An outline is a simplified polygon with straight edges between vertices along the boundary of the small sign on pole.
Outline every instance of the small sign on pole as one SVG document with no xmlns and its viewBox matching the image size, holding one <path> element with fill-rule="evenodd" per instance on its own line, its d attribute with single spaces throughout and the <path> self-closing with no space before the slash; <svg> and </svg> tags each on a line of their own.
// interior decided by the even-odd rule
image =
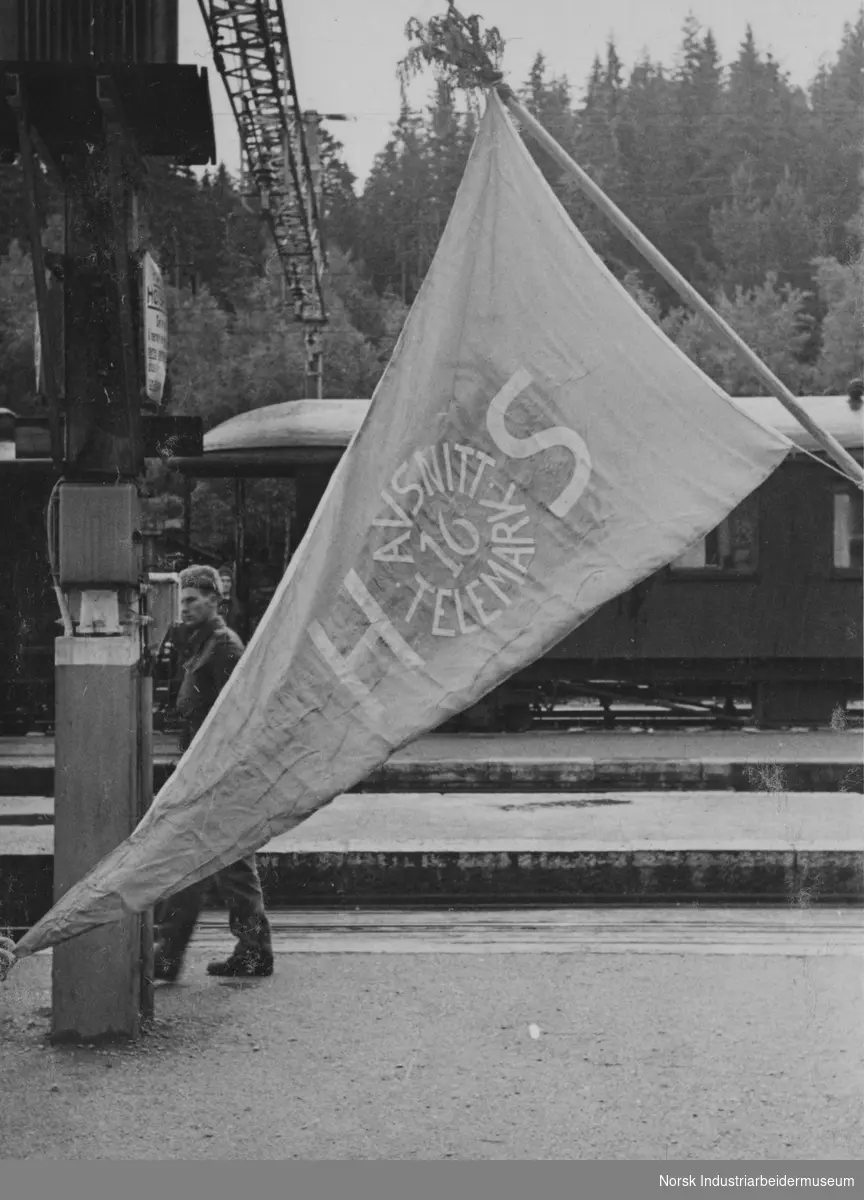
<svg viewBox="0 0 864 1200">
<path fill-rule="evenodd" d="M 164 288 L 161 270 L 150 254 L 146 252 L 143 262 L 143 293 L 145 369 L 145 386 L 148 399 L 158 404 L 162 400 L 167 370 L 167 319 Z"/>
</svg>

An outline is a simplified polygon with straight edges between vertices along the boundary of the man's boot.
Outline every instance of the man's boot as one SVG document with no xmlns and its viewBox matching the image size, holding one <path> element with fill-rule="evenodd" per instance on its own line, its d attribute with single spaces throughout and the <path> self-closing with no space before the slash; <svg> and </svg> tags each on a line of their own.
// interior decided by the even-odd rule
<svg viewBox="0 0 864 1200">
<path fill-rule="evenodd" d="M 207 968 L 208 975 L 219 977 L 270 977 L 273 973 L 274 962 L 272 953 L 264 950 L 251 950 L 237 948 L 227 960 L 211 962 Z"/>
</svg>

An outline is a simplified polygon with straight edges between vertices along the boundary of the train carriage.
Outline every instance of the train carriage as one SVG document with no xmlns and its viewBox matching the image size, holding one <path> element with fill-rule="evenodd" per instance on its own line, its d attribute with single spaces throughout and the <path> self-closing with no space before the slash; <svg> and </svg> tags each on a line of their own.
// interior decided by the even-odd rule
<svg viewBox="0 0 864 1200">
<path fill-rule="evenodd" d="M 755 397 L 735 401 L 755 416 L 787 434 L 799 447 L 771 477 L 706 537 L 677 560 L 605 606 L 539 660 L 518 673 L 455 724 L 462 728 L 523 728 L 556 712 L 570 720 L 613 721 L 617 713 L 667 714 L 682 721 L 815 726 L 847 721 L 862 692 L 862 509 L 860 492 L 824 461 L 811 438 L 773 398 Z M 366 414 L 368 400 L 305 400 L 259 408 L 233 418 L 205 435 L 203 456 L 171 463 L 188 479 L 185 537 L 173 530 L 172 561 L 188 561 L 196 552 L 190 543 L 191 482 L 202 477 L 234 480 L 236 589 L 250 622 L 240 631 L 248 636 L 284 566 L 284 558 L 266 567 L 264 585 L 250 595 L 245 530 L 245 489 L 256 479 L 293 480 L 294 500 L 286 557 L 296 550 L 335 467 Z M 8 519 L 0 527 L 0 733 L 50 726 L 53 709 L 53 645 L 58 615 L 46 558 L 45 507 L 56 476 L 40 447 L 38 422 L 17 420 L 14 453 L 0 456 L 0 496 Z M 860 461 L 864 447 L 864 423 L 855 404 L 843 396 L 803 398 L 814 418 Z"/>
<path fill-rule="evenodd" d="M 679 716 L 750 719 L 763 726 L 828 723 L 860 697 L 862 682 L 862 512 L 860 492 L 824 461 L 814 440 L 774 398 L 756 396 L 735 401 L 755 417 L 788 435 L 798 448 L 772 476 L 707 537 L 667 567 L 608 604 L 541 659 L 512 678 L 470 717 L 475 724 L 521 728 L 538 712 L 583 696 L 598 699 L 608 722 L 616 699 L 657 704 Z M 182 470 L 200 476 L 289 477 L 295 480 L 297 502 L 292 542 L 295 547 L 305 531 L 334 468 L 367 411 L 368 402 L 357 400 L 309 400 L 270 406 L 236 416 L 205 435 L 205 458 L 178 463 Z M 813 418 L 861 461 L 864 425 L 856 404 L 843 395 L 801 399 Z"/>
</svg>

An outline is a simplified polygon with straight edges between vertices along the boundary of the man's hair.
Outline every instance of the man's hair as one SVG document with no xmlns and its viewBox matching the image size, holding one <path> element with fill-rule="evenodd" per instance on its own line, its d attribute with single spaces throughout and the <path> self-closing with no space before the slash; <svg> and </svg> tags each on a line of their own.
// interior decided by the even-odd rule
<svg viewBox="0 0 864 1200">
<path fill-rule="evenodd" d="M 180 572 L 180 588 L 194 588 L 203 594 L 211 594 L 221 597 L 221 583 L 219 574 L 213 567 L 205 565 L 193 565 Z"/>
</svg>

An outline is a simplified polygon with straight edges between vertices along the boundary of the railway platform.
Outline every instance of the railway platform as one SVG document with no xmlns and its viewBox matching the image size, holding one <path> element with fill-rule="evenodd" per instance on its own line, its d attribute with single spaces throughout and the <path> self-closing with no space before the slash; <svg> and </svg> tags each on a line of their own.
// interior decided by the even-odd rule
<svg viewBox="0 0 864 1200">
<path fill-rule="evenodd" d="M 862 797 L 862 740 L 860 732 L 796 733 L 665 732 L 657 735 L 593 731 L 587 734 L 431 735 L 398 752 L 377 774 L 259 852 L 262 879 L 270 905 L 535 903 L 571 904 L 708 903 L 857 904 L 864 900 L 864 801 Z M 0 925 L 21 931 L 51 907 L 53 843 L 53 757 L 50 739 L 26 738 L 0 752 Z M 160 737 L 153 748 L 157 781 L 177 761 L 176 741 Z"/>
<path fill-rule="evenodd" d="M 532 792 L 371 793 L 342 795 L 296 828 L 268 842 L 258 854 L 265 892 L 271 904 L 543 902 L 738 902 L 856 903 L 864 898 L 864 824 L 861 794 L 846 792 L 638 792 L 570 793 Z M 53 836 L 48 799 L 0 798 L 0 924 L 26 925 L 49 906 Z M 44 821 L 25 823 L 36 809 Z"/>
<path fill-rule="evenodd" d="M 355 790 L 376 792 L 521 791 L 671 790 L 757 791 L 780 787 L 789 791 L 864 791 L 864 736 L 860 730 L 702 731 L 689 729 L 646 731 L 584 729 L 564 732 L 533 732 L 514 734 L 430 734 L 403 748 Z M 0 796 L 52 796 L 54 748 L 52 736 L 0 738 Z M 154 737 L 154 786 L 158 789 L 180 756 L 178 739 L 168 734 Z"/>
</svg>

